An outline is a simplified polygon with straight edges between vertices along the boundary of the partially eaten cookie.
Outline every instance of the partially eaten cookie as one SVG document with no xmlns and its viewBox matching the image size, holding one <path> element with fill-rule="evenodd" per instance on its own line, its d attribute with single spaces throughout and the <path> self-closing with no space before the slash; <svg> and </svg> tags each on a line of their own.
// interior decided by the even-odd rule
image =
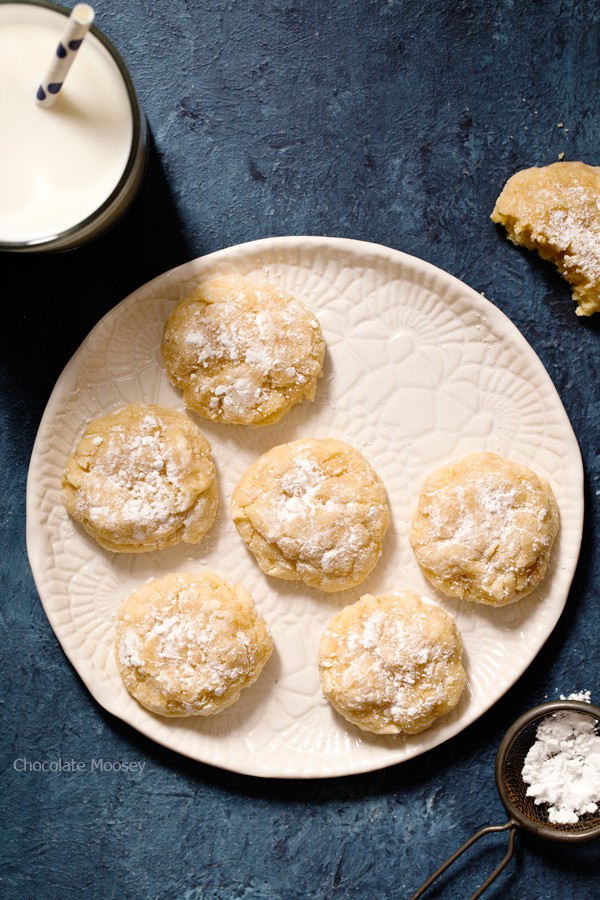
<svg viewBox="0 0 600 900">
<path fill-rule="evenodd" d="M 577 162 L 559 162 L 543 167 L 533 167 L 517 172 L 509 179 L 496 202 L 491 219 L 505 227 L 510 240 L 514 243 L 537 251 L 541 257 L 554 263 L 573 289 L 573 298 L 577 304 L 577 315 L 588 316 L 600 310 L 600 168 Z"/>
</svg>

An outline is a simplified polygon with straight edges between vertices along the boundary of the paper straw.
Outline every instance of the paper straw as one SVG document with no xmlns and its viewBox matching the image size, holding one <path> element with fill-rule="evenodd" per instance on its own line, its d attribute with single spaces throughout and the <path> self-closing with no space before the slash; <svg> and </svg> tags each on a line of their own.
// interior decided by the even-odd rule
<svg viewBox="0 0 600 900">
<path fill-rule="evenodd" d="M 49 108 L 54 104 L 61 89 L 65 78 L 76 57 L 77 52 L 95 17 L 94 10 L 88 4 L 78 3 L 73 9 L 67 21 L 67 25 L 50 64 L 38 88 L 36 95 L 36 103 L 43 108 Z"/>
</svg>

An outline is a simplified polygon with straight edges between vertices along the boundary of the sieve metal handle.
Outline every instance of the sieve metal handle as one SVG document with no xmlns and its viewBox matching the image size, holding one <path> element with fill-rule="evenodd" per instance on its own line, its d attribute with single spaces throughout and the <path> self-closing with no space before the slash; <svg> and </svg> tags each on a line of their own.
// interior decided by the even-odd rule
<svg viewBox="0 0 600 900">
<path fill-rule="evenodd" d="M 517 826 L 512 820 L 504 825 L 500 826 L 489 826 L 480 830 L 469 839 L 442 864 L 421 886 L 411 897 L 410 900 L 418 900 L 440 875 L 456 861 L 469 847 L 486 834 L 496 832 L 509 831 L 509 835 L 507 851 L 503 859 L 484 882 L 470 898 L 470 900 L 477 900 L 503 870 L 513 856 L 514 843 Z"/>
</svg>

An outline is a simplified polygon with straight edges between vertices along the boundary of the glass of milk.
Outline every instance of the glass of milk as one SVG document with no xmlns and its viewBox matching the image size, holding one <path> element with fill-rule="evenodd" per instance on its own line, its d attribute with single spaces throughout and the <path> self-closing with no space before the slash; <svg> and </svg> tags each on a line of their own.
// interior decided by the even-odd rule
<svg viewBox="0 0 600 900">
<path fill-rule="evenodd" d="M 43 251 L 72 249 L 100 235 L 121 217 L 133 200 L 142 181 L 147 161 L 147 124 L 132 82 L 119 54 L 101 32 L 93 26 L 85 39 L 53 107 L 44 110 L 35 101 L 37 88 L 63 34 L 70 10 L 43 0 L 0 1 L 0 251 Z"/>
</svg>

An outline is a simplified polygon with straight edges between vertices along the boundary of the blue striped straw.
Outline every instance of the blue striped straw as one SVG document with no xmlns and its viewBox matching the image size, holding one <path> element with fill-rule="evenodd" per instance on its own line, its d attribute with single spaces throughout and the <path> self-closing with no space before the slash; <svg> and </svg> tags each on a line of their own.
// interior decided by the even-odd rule
<svg viewBox="0 0 600 900">
<path fill-rule="evenodd" d="M 40 107 L 49 108 L 54 104 L 61 89 L 65 78 L 90 27 L 94 21 L 95 13 L 91 6 L 80 2 L 73 9 L 67 21 L 67 25 L 50 64 L 38 88 L 36 95 L 36 102 Z"/>
</svg>

